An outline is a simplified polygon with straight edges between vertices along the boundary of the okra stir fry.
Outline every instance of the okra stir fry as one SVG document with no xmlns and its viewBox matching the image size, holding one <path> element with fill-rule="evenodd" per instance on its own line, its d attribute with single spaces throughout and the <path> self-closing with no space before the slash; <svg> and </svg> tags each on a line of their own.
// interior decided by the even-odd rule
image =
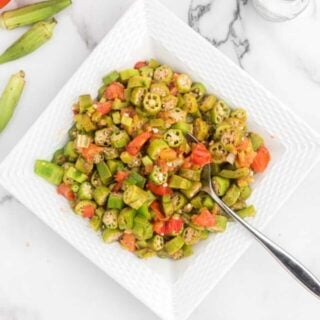
<svg viewBox="0 0 320 320">
<path fill-rule="evenodd" d="M 206 163 L 212 166 L 212 181 L 216 193 L 242 217 L 255 216 L 255 208 L 251 205 L 247 206 L 246 201 L 250 195 L 254 174 L 265 170 L 271 157 L 261 136 L 247 130 L 247 112 L 240 108 L 233 109 L 224 101 L 206 91 L 204 84 L 192 81 L 188 74 L 174 72 L 169 66 L 153 60 L 137 62 L 134 68 L 111 72 L 103 78 L 103 85 L 99 90 L 97 98 L 93 100 L 90 95 L 82 95 L 73 107 L 74 125 L 69 131 L 69 140 L 62 149 L 56 150 L 51 161 L 37 160 L 35 164 L 35 173 L 58 187 L 56 191 L 67 199 L 76 214 L 88 219 L 91 227 L 100 233 L 106 243 L 117 241 L 126 249 L 142 259 L 156 255 L 162 258 L 178 259 L 191 255 L 193 245 L 207 238 L 210 233 L 222 232 L 226 230 L 228 219 L 214 201 L 201 190 L 201 172 Z M 199 143 L 192 144 L 184 137 L 188 131 L 198 139 Z"/>
</svg>

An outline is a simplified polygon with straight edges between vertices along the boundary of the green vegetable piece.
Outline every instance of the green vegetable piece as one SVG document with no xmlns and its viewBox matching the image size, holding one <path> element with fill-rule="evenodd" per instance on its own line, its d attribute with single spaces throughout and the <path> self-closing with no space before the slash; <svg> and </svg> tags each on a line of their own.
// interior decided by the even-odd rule
<svg viewBox="0 0 320 320">
<path fill-rule="evenodd" d="M 249 136 L 250 139 L 252 144 L 253 150 L 256 151 L 264 144 L 264 139 L 259 135 L 257 133 L 251 132 Z"/>
<path fill-rule="evenodd" d="M 16 74 L 12 75 L 7 84 L 0 98 L 0 134 L 4 130 L 7 125 L 12 117 L 15 109 L 19 101 L 23 91 L 25 85 L 25 81 L 24 79 L 25 75 L 23 71 L 21 71 Z"/>
<path fill-rule="evenodd" d="M 247 114 L 245 110 L 241 108 L 237 108 L 232 111 L 230 115 L 232 118 L 236 118 L 243 121 L 244 123 L 247 119 Z"/>
<path fill-rule="evenodd" d="M 200 230 L 201 234 L 201 240 L 205 240 L 208 239 L 209 235 L 209 231 L 207 230 Z"/>
<path fill-rule="evenodd" d="M 107 86 L 108 85 L 102 85 L 98 90 L 98 100 L 102 99 L 106 90 Z"/>
<path fill-rule="evenodd" d="M 115 98 L 112 104 L 112 110 L 120 110 L 126 107 L 127 105 L 128 107 L 128 103 L 126 101 L 122 101 L 122 100 L 116 98 L 116 100 Z"/>
<path fill-rule="evenodd" d="M 153 128 L 157 128 L 164 129 L 165 127 L 165 121 L 163 119 L 159 118 L 154 118 L 156 119 L 150 119 L 149 121 L 149 125 Z"/>
<path fill-rule="evenodd" d="M 184 178 L 177 175 L 173 175 L 170 180 L 169 185 L 170 188 L 177 189 L 181 189 L 185 190 L 191 188 L 192 184 L 191 181 L 188 180 Z"/>
<path fill-rule="evenodd" d="M 192 182 L 191 187 L 185 190 L 181 190 L 182 193 L 189 199 L 191 199 L 201 190 L 202 186 L 201 182 Z"/>
<path fill-rule="evenodd" d="M 103 241 L 107 243 L 111 243 L 115 241 L 118 241 L 122 235 L 122 232 L 120 230 L 114 229 L 108 229 L 108 228 L 103 231 L 102 236 Z"/>
<path fill-rule="evenodd" d="M 165 249 L 168 254 L 171 255 L 175 254 L 178 251 L 183 247 L 184 243 L 184 241 L 182 237 L 180 236 L 178 236 L 174 238 L 165 243 Z"/>
<path fill-rule="evenodd" d="M 77 114 L 74 119 L 75 119 L 77 129 L 82 131 L 89 132 L 96 130 L 97 127 L 96 126 L 91 119 L 88 114 Z"/>
<path fill-rule="evenodd" d="M 153 165 L 153 163 L 152 159 L 148 156 L 144 156 L 142 159 L 142 162 L 144 166 L 148 166 Z"/>
<path fill-rule="evenodd" d="M 75 168 L 80 171 L 87 175 L 88 175 L 92 172 L 93 168 L 93 163 L 91 163 L 87 162 L 84 158 L 80 157 L 79 156 L 75 164 Z"/>
<path fill-rule="evenodd" d="M 119 160 L 109 159 L 106 161 L 110 171 L 112 174 L 113 175 L 119 170 L 123 170 L 124 168 L 124 164 Z"/>
<path fill-rule="evenodd" d="M 141 106 L 145 95 L 146 95 L 147 91 L 147 89 L 142 87 L 137 87 L 132 90 L 130 98 L 130 102 L 134 104 L 134 105 L 139 107 Z"/>
<path fill-rule="evenodd" d="M 191 114 L 194 115 L 198 113 L 199 112 L 198 108 L 198 104 L 196 99 L 195 96 L 190 93 L 188 93 L 184 95 L 184 104 L 183 108 L 186 112 Z"/>
<path fill-rule="evenodd" d="M 153 115 L 157 114 L 160 110 L 161 112 L 161 99 L 159 95 L 154 93 L 147 93 L 144 98 L 143 101 L 143 105 L 144 109 L 148 114 Z"/>
<path fill-rule="evenodd" d="M 199 107 L 202 112 L 206 112 L 212 110 L 214 106 L 217 101 L 217 97 L 213 95 L 210 95 L 206 96 Z"/>
<path fill-rule="evenodd" d="M 90 227 L 95 231 L 97 231 L 101 228 L 102 222 L 100 217 L 96 215 L 92 217 L 89 222 Z"/>
<path fill-rule="evenodd" d="M 214 176 L 212 179 L 212 183 L 214 190 L 219 197 L 224 196 L 228 189 L 229 189 L 230 185 L 230 181 L 229 179 L 217 176 Z"/>
<path fill-rule="evenodd" d="M 162 185 L 163 184 L 167 181 L 168 177 L 168 174 L 163 172 L 161 168 L 158 166 L 154 166 L 151 173 L 150 172 L 149 178 L 151 181 L 158 185 Z"/>
<path fill-rule="evenodd" d="M 68 168 L 66 172 L 66 177 L 75 181 L 79 183 L 81 183 L 87 180 L 88 180 L 88 176 L 75 168 L 75 167 L 72 166 Z"/>
<path fill-rule="evenodd" d="M 112 119 L 113 123 L 117 125 L 120 124 L 121 120 L 121 117 L 120 112 L 113 112 L 112 115 Z"/>
<path fill-rule="evenodd" d="M 235 170 L 231 170 L 223 169 L 221 172 L 220 170 L 219 176 L 224 178 L 231 179 L 238 179 L 246 177 L 250 174 L 250 169 L 245 167 L 246 168 L 240 168 Z"/>
<path fill-rule="evenodd" d="M 193 131 L 194 135 L 199 141 L 203 141 L 207 139 L 209 134 L 209 127 L 205 120 L 200 119 L 202 118 L 197 118 L 194 122 L 193 127 Z"/>
<path fill-rule="evenodd" d="M 0 16 L 0 26 L 1 26 L 9 30 L 19 27 L 33 24 L 37 22 L 45 20 L 51 17 L 71 4 L 71 0 L 52 0 L 48 1 L 44 1 L 24 6 L 14 9 L 3 12 Z"/>
<path fill-rule="evenodd" d="M 149 198 L 149 196 L 148 192 L 147 192 L 135 185 L 129 185 L 126 189 L 123 195 L 123 199 L 124 203 L 136 210 L 140 208 Z"/>
<path fill-rule="evenodd" d="M 194 83 L 191 88 L 191 92 L 195 97 L 198 101 L 202 99 L 206 93 L 206 87 L 201 83 Z"/>
<path fill-rule="evenodd" d="M 110 138 L 111 140 L 111 145 L 115 148 L 119 149 L 124 147 L 129 143 L 130 139 L 126 131 L 122 130 L 117 131 L 113 132 Z"/>
<path fill-rule="evenodd" d="M 35 24 L 10 46 L 0 55 L 0 64 L 15 60 L 31 53 L 43 45 L 52 37 L 54 28 L 57 22 L 54 18 L 44 21 L 40 21 Z"/>
<path fill-rule="evenodd" d="M 127 151 L 125 151 L 121 153 L 120 158 L 123 163 L 127 164 L 129 168 L 139 167 L 141 164 L 141 160 L 139 156 L 134 156 L 130 155 Z"/>
<path fill-rule="evenodd" d="M 156 236 L 153 236 L 149 243 L 150 248 L 155 251 L 159 251 L 163 249 L 164 247 L 164 239 L 163 237 L 159 235 L 154 235 Z"/>
<path fill-rule="evenodd" d="M 191 227 L 187 227 L 183 232 L 182 237 L 184 241 L 185 244 L 189 245 L 193 245 L 197 243 L 201 240 L 201 231 Z"/>
<path fill-rule="evenodd" d="M 95 209 L 96 209 L 96 205 L 93 201 L 83 200 L 81 201 L 79 201 L 76 205 L 74 209 L 75 213 L 81 216 L 83 216 L 83 210 L 87 207 L 89 206 L 94 208 Z"/>
<path fill-rule="evenodd" d="M 112 210 L 106 210 L 102 218 L 102 221 L 106 228 L 111 229 L 117 229 L 118 227 L 118 217 L 119 211 L 115 209 L 110 209 Z"/>
<path fill-rule="evenodd" d="M 63 165 L 67 160 L 67 159 L 64 154 L 64 150 L 63 149 L 60 149 L 56 150 L 53 156 L 52 161 L 54 163 L 58 165 Z"/>
<path fill-rule="evenodd" d="M 98 205 L 103 206 L 106 204 L 109 193 L 110 195 L 110 190 L 108 187 L 102 186 L 98 186 L 93 192 L 93 197 L 95 201 Z"/>
<path fill-rule="evenodd" d="M 100 178 L 99 173 L 96 171 L 94 171 L 91 177 L 90 181 L 93 186 L 97 188 L 97 187 L 102 186 L 102 182 Z"/>
<path fill-rule="evenodd" d="M 163 97 L 168 96 L 170 92 L 168 87 L 165 83 L 161 83 L 162 82 L 158 83 L 153 83 L 150 87 L 150 92 L 159 95 L 161 97 Z"/>
<path fill-rule="evenodd" d="M 135 171 L 131 171 L 126 181 L 126 183 L 132 185 L 136 185 L 141 188 L 143 189 L 146 182 L 146 178 L 145 178 L 141 175 Z"/>
<path fill-rule="evenodd" d="M 178 98 L 176 96 L 172 95 L 166 95 L 164 98 L 163 96 L 161 100 L 162 102 L 162 107 L 161 105 L 162 110 L 167 111 L 169 111 L 177 107 L 178 102 Z"/>
<path fill-rule="evenodd" d="M 79 184 L 75 182 L 73 182 L 71 186 L 71 190 L 75 193 L 77 193 L 78 192 L 80 188 L 80 184 Z"/>
<path fill-rule="evenodd" d="M 74 141 L 70 141 L 65 145 L 64 150 L 64 156 L 68 158 L 68 160 L 72 162 L 76 160 L 78 157 L 79 156 L 74 146 Z"/>
<path fill-rule="evenodd" d="M 123 126 L 128 127 L 132 125 L 133 119 L 129 116 L 125 114 L 121 117 L 121 122 L 120 122 Z"/>
<path fill-rule="evenodd" d="M 153 217 L 152 216 L 149 210 L 149 204 L 146 203 L 142 205 L 137 211 L 138 215 L 145 218 L 145 219 L 149 220 Z"/>
<path fill-rule="evenodd" d="M 193 255 L 193 251 L 192 246 L 188 245 L 184 245 L 182 249 L 183 251 L 183 257 L 188 257 L 192 255 Z"/>
<path fill-rule="evenodd" d="M 218 100 L 211 111 L 211 120 L 214 124 L 218 124 L 222 122 L 225 119 L 229 117 L 231 110 L 229 106 L 222 100 Z"/>
<path fill-rule="evenodd" d="M 96 164 L 96 165 L 99 176 L 103 184 L 107 184 L 110 180 L 112 177 L 112 173 L 111 173 L 109 168 L 105 162 L 103 161 L 100 162 Z"/>
<path fill-rule="evenodd" d="M 83 113 L 87 111 L 93 105 L 93 101 L 91 97 L 92 96 L 85 94 L 87 95 L 83 95 L 79 96 L 79 105 L 80 113 Z"/>
<path fill-rule="evenodd" d="M 162 150 L 170 147 L 168 145 L 164 140 L 160 139 L 155 139 L 151 141 L 147 149 L 147 153 L 151 159 L 156 160 L 158 157 L 161 151 Z"/>
<path fill-rule="evenodd" d="M 192 80 L 190 76 L 182 73 L 183 74 L 179 74 L 176 80 L 176 84 L 177 88 L 180 93 L 186 93 L 190 91 L 191 90 Z"/>
<path fill-rule="evenodd" d="M 81 200 L 91 200 L 93 195 L 93 189 L 92 185 L 88 182 L 85 182 L 81 183 L 78 193 L 78 198 Z"/>
<path fill-rule="evenodd" d="M 144 218 L 137 216 L 134 219 L 134 225 L 132 231 L 135 236 L 138 240 L 147 240 L 153 237 L 153 231 L 152 224 L 148 222 L 148 220 Z"/>
<path fill-rule="evenodd" d="M 165 65 L 160 65 L 162 66 L 157 67 L 154 72 L 154 80 L 166 83 L 167 84 L 171 82 L 173 76 L 173 72 L 171 68 L 169 66 Z"/>
<path fill-rule="evenodd" d="M 138 75 L 136 76 L 134 76 L 129 79 L 128 82 L 127 88 L 132 89 L 132 88 L 141 87 L 149 88 L 151 83 L 151 78 Z"/>
<path fill-rule="evenodd" d="M 193 170 L 189 169 L 180 169 L 179 174 L 182 177 L 187 179 L 191 181 L 198 182 L 201 180 L 201 169 L 197 169 Z"/>
<path fill-rule="evenodd" d="M 148 65 L 150 68 L 155 69 L 160 66 L 160 64 L 157 60 L 153 59 L 150 59 Z"/>
<path fill-rule="evenodd" d="M 91 137 L 86 134 L 80 134 L 78 133 L 76 137 L 75 144 L 76 149 L 81 148 L 88 148 L 91 142 Z"/>
<path fill-rule="evenodd" d="M 110 146 L 111 144 L 111 138 L 110 140 L 113 131 L 112 130 L 111 128 L 105 128 L 98 130 L 95 132 L 95 136 L 94 140 L 96 145 L 101 146 Z"/>
<path fill-rule="evenodd" d="M 255 216 L 256 212 L 256 210 L 254 206 L 252 205 L 249 206 L 243 209 L 236 211 L 237 214 L 242 218 L 251 217 Z"/>
<path fill-rule="evenodd" d="M 107 207 L 109 209 L 122 209 L 124 206 L 123 198 L 123 194 L 119 193 L 110 193 L 109 198 L 108 196 Z"/>
<path fill-rule="evenodd" d="M 252 190 L 250 186 L 248 184 L 247 186 L 241 187 L 240 190 L 240 195 L 239 200 L 246 200 L 251 196 Z"/>
<path fill-rule="evenodd" d="M 225 162 L 228 155 L 228 152 L 219 141 L 210 145 L 209 146 L 209 150 L 212 156 L 212 159 L 213 163 L 218 164 Z"/>
<path fill-rule="evenodd" d="M 78 131 L 75 124 L 68 130 L 68 135 L 71 140 L 74 140 L 76 137 L 78 133 Z"/>
<path fill-rule="evenodd" d="M 178 192 L 176 192 L 171 196 L 171 200 L 173 204 L 174 208 L 174 209 L 176 212 L 183 208 L 186 204 L 187 202 L 187 198 L 186 200 L 185 196 Z"/>
<path fill-rule="evenodd" d="M 203 206 L 209 209 L 210 210 L 214 207 L 215 203 L 212 199 L 211 197 L 207 196 L 205 196 L 202 200 L 202 202 Z"/>
<path fill-rule="evenodd" d="M 117 71 L 113 71 L 111 72 L 104 77 L 103 78 L 103 82 L 105 86 L 107 86 L 113 82 L 118 80 L 119 78 L 119 73 Z"/>
<path fill-rule="evenodd" d="M 222 215 L 217 215 L 215 216 L 216 222 L 214 226 L 210 228 L 210 231 L 220 232 L 224 232 L 225 231 L 227 226 L 228 218 Z"/>
<path fill-rule="evenodd" d="M 143 66 L 145 67 L 141 67 L 139 70 L 141 76 L 146 77 L 153 78 L 153 74 L 154 72 L 153 68 L 152 68 L 148 66 Z"/>
<path fill-rule="evenodd" d="M 119 72 L 121 81 L 123 81 L 123 82 L 128 80 L 128 79 L 139 75 L 139 71 L 136 69 L 126 69 L 124 70 L 123 70 Z"/>
<path fill-rule="evenodd" d="M 231 206 L 236 203 L 239 198 L 240 194 L 240 190 L 234 183 L 228 190 L 222 199 L 228 206 Z"/>
<path fill-rule="evenodd" d="M 41 177 L 50 183 L 54 184 L 55 185 L 59 185 L 62 181 L 64 173 L 64 169 L 56 164 L 43 160 L 36 160 L 34 168 L 34 172 L 39 176 Z"/>
<path fill-rule="evenodd" d="M 189 133 L 193 133 L 193 125 L 189 123 L 183 122 L 178 122 L 172 126 L 174 127 L 172 128 L 180 130 L 185 134 L 189 132 Z"/>
<path fill-rule="evenodd" d="M 135 253 L 138 258 L 144 259 L 147 259 L 155 256 L 156 254 L 156 252 L 149 248 L 142 248 L 144 249 L 136 250 Z"/>
<path fill-rule="evenodd" d="M 178 129 L 170 129 L 164 134 L 164 138 L 170 147 L 176 147 L 180 146 L 183 142 L 184 140 L 184 136 L 182 131 Z"/>
<path fill-rule="evenodd" d="M 145 240 L 137 240 L 136 243 L 136 247 L 139 251 L 139 249 L 147 248 L 148 246 L 148 242 Z"/>
<path fill-rule="evenodd" d="M 105 209 L 102 207 L 98 207 L 95 212 L 96 213 L 94 214 L 100 218 L 102 218 L 105 212 Z"/>
<path fill-rule="evenodd" d="M 164 212 L 166 216 L 168 216 L 172 215 L 175 211 L 174 205 L 171 199 L 170 195 L 166 195 L 162 196 L 162 206 L 163 212 Z"/>
<path fill-rule="evenodd" d="M 240 199 L 240 197 L 237 202 L 233 205 L 231 207 L 232 210 L 236 211 L 246 208 L 247 206 L 245 201 Z"/>
<path fill-rule="evenodd" d="M 147 199 L 145 203 L 144 203 L 145 205 L 150 206 L 151 204 L 156 198 L 150 190 L 148 190 L 147 193 L 148 198 Z"/>
<path fill-rule="evenodd" d="M 123 209 L 122 209 L 118 217 L 118 221 L 119 229 L 122 230 L 130 230 L 133 228 L 134 218 L 136 214 L 136 212 L 134 209 L 127 207 Z"/>
</svg>

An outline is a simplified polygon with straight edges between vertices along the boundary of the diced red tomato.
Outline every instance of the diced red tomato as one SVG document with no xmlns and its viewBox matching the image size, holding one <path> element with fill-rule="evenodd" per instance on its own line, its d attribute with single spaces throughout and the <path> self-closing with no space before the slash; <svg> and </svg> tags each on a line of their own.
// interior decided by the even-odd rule
<svg viewBox="0 0 320 320">
<path fill-rule="evenodd" d="M 121 245 L 125 247 L 128 251 L 133 252 L 135 251 L 136 247 L 136 241 L 135 236 L 131 233 L 124 233 L 120 241 Z"/>
<path fill-rule="evenodd" d="M 122 182 L 128 177 L 129 173 L 126 171 L 118 171 L 115 175 L 115 181 L 118 182 Z"/>
<path fill-rule="evenodd" d="M 164 236 L 165 234 L 165 222 L 163 221 L 157 221 L 153 223 L 153 229 L 154 233 L 158 234 L 159 235 Z"/>
<path fill-rule="evenodd" d="M 150 207 L 154 212 L 155 216 L 155 220 L 159 220 L 162 221 L 166 219 L 166 218 L 161 209 L 159 202 L 155 200 L 151 203 Z"/>
<path fill-rule="evenodd" d="M 138 61 L 134 66 L 135 69 L 139 69 L 147 65 L 147 62 L 145 61 Z"/>
<path fill-rule="evenodd" d="M 216 221 L 215 216 L 212 214 L 210 212 L 207 208 L 204 208 L 200 210 L 199 214 L 195 215 L 193 215 L 191 219 L 194 224 L 203 227 L 211 227 L 215 225 Z"/>
<path fill-rule="evenodd" d="M 11 0 L 0 0 L 0 8 L 2 8 L 6 6 Z"/>
<path fill-rule="evenodd" d="M 130 117 L 133 117 L 136 113 L 134 109 L 135 108 L 129 107 L 127 108 L 125 108 L 121 109 L 120 114 L 121 112 L 121 116 L 123 116 L 125 114 Z"/>
<path fill-rule="evenodd" d="M 154 194 L 158 196 L 169 195 L 173 193 L 172 189 L 167 186 L 162 185 L 158 185 L 150 181 L 147 184 L 147 188 Z"/>
<path fill-rule="evenodd" d="M 251 168 L 256 172 L 260 172 L 260 173 L 264 171 L 268 165 L 271 159 L 271 158 L 270 154 L 268 150 L 265 146 L 261 146 L 258 150 L 256 155 L 251 165 Z"/>
<path fill-rule="evenodd" d="M 94 215 L 95 211 L 95 207 L 92 205 L 87 205 L 82 208 L 82 215 L 84 218 L 88 218 L 91 219 Z"/>
<path fill-rule="evenodd" d="M 144 132 L 134 138 L 127 146 L 126 149 L 130 155 L 135 156 L 137 155 L 145 143 L 151 138 L 152 134 L 151 132 Z"/>
<path fill-rule="evenodd" d="M 184 222 L 183 221 L 180 217 L 174 217 L 166 221 L 157 221 L 153 223 L 153 231 L 158 234 L 164 236 L 171 236 L 178 235 L 181 231 L 183 227 Z"/>
<path fill-rule="evenodd" d="M 59 185 L 57 189 L 58 194 L 62 195 L 63 196 L 68 200 L 71 201 L 75 200 L 76 197 L 74 193 L 71 189 L 71 186 L 67 184 L 63 183 Z"/>
<path fill-rule="evenodd" d="M 112 100 L 117 99 L 124 100 L 124 87 L 121 83 L 117 82 L 113 82 L 107 87 L 104 94 L 107 99 Z"/>
<path fill-rule="evenodd" d="M 79 151 L 80 153 L 87 162 L 93 162 L 95 156 L 100 153 L 104 150 L 103 147 L 100 147 L 96 145 L 91 143 L 88 148 L 83 148 Z"/>
<path fill-rule="evenodd" d="M 193 149 L 190 157 L 190 161 L 194 164 L 203 167 L 203 166 L 212 162 L 212 157 L 210 153 L 207 149 L 204 144 L 200 143 L 198 143 Z"/>
<path fill-rule="evenodd" d="M 106 101 L 108 102 L 100 102 L 96 104 L 97 106 L 97 111 L 98 111 L 100 115 L 104 115 L 109 113 L 111 111 L 112 107 L 112 102 L 110 101 Z"/>
<path fill-rule="evenodd" d="M 183 221 L 180 217 L 174 217 L 172 218 L 166 222 L 165 227 L 165 235 L 178 235 L 182 229 L 183 227 L 184 222 Z"/>
</svg>

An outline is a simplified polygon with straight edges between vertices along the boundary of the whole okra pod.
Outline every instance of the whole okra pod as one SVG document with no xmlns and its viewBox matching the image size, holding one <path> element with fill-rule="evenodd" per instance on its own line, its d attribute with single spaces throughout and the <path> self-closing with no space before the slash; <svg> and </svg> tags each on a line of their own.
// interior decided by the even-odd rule
<svg viewBox="0 0 320 320">
<path fill-rule="evenodd" d="M 31 53 L 37 49 L 45 43 L 51 38 L 53 34 L 53 30 L 57 22 L 53 17 L 51 20 L 39 22 L 34 25 L 26 32 L 15 42 L 0 55 L 0 64 L 2 64 L 10 61 L 15 60 Z"/>
<path fill-rule="evenodd" d="M 48 1 L 43 1 L 38 3 L 32 4 L 15 9 L 3 12 L 0 16 L 0 27 L 8 29 L 12 29 L 26 25 L 30 25 L 35 23 L 49 18 L 60 11 L 72 4 L 72 0 L 50 0 Z"/>
<path fill-rule="evenodd" d="M 12 75 L 0 98 L 0 133 L 2 132 L 10 120 L 18 103 L 24 88 L 25 82 L 25 74 L 22 70 L 16 74 Z"/>
</svg>

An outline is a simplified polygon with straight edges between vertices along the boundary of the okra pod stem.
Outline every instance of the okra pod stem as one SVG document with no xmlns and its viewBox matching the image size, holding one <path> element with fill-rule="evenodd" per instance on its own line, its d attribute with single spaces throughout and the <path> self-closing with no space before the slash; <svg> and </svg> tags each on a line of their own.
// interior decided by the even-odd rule
<svg viewBox="0 0 320 320">
<path fill-rule="evenodd" d="M 16 74 L 12 75 L 0 98 L 0 134 L 4 130 L 11 118 L 18 103 L 24 88 L 25 83 L 24 79 L 25 75 L 23 71 L 21 71 Z"/>
<path fill-rule="evenodd" d="M 0 55 L 0 64 L 2 64 L 22 57 L 27 55 L 31 53 L 40 47 L 45 43 L 51 38 L 53 34 L 53 30 L 57 22 L 53 17 L 51 20 L 39 22 L 34 25 L 26 32 L 16 41 Z"/>
<path fill-rule="evenodd" d="M 15 9 L 3 12 L 0 16 L 0 27 L 8 29 L 12 29 L 26 25 L 30 25 L 43 20 L 47 19 L 51 17 L 60 11 L 72 4 L 72 0 L 51 0 L 47 1 L 43 1 L 38 3 L 32 4 Z"/>
</svg>

